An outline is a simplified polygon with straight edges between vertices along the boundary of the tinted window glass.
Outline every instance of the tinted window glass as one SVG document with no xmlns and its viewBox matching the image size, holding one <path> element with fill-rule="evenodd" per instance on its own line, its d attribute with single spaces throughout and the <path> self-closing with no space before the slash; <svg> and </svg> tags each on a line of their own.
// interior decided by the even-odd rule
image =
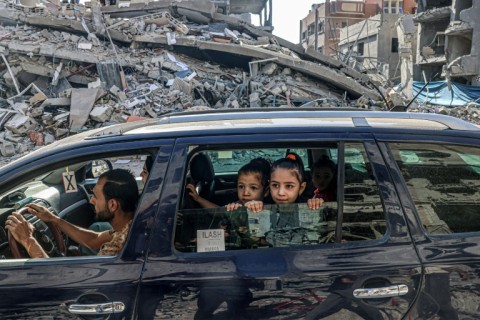
<svg viewBox="0 0 480 320">
<path fill-rule="evenodd" d="M 381 239 L 386 231 L 386 227 L 383 206 L 379 194 L 377 184 L 372 172 L 371 166 L 366 152 L 362 144 L 352 144 L 345 144 L 345 179 L 343 187 L 344 193 L 344 199 L 342 233 L 342 241 L 365 240 Z"/>
<path fill-rule="evenodd" d="M 480 231 L 480 199 L 478 190 L 480 185 L 480 150 L 476 148 L 450 145 L 404 144 L 391 144 L 392 151 L 405 180 L 423 225 L 427 232 L 434 234 L 442 234 Z"/>
<path fill-rule="evenodd" d="M 210 157 L 215 172 L 219 174 L 226 173 L 235 173 L 245 164 L 251 160 L 260 157 L 264 158 L 272 162 L 279 158 L 284 157 L 287 151 L 286 149 L 251 149 L 247 150 L 234 150 L 212 151 L 204 152 Z M 305 166 L 307 164 L 307 154 L 306 149 L 287 149 L 298 154 L 304 159 Z"/>
<path fill-rule="evenodd" d="M 231 250 L 326 244 L 340 239 L 344 243 L 355 241 L 381 239 L 386 231 L 386 227 L 383 208 L 367 154 L 362 144 L 349 143 L 345 145 L 345 181 L 338 181 L 338 148 L 330 146 L 322 148 L 308 149 L 271 148 L 248 150 L 203 151 L 201 158 L 207 156 L 214 165 L 214 174 L 218 175 L 217 169 L 230 172 L 235 168 L 239 168 L 258 156 L 268 160 L 275 160 L 294 150 L 300 156 L 306 167 L 308 162 L 310 173 L 306 178 L 304 192 L 292 203 L 281 203 L 275 200 L 275 181 L 268 183 L 265 189 L 258 179 L 262 195 L 260 200 L 263 205 L 261 212 L 254 212 L 246 208 L 240 194 L 236 189 L 245 188 L 238 175 L 238 183 L 231 188 L 236 197 L 234 201 L 238 206 L 233 210 L 228 211 L 224 205 L 220 205 L 218 193 L 225 194 L 225 190 L 219 190 L 220 186 L 216 184 L 212 195 L 211 184 L 206 191 L 203 184 L 186 177 L 185 200 L 178 213 L 175 245 L 178 250 L 186 252 L 207 252 Z M 336 235 L 336 229 L 339 209 L 337 196 L 338 184 L 344 192 L 342 235 Z M 325 199 L 323 205 L 318 209 L 311 209 L 307 202 L 314 197 Z M 195 176 L 195 165 L 190 164 L 190 172 Z"/>
</svg>

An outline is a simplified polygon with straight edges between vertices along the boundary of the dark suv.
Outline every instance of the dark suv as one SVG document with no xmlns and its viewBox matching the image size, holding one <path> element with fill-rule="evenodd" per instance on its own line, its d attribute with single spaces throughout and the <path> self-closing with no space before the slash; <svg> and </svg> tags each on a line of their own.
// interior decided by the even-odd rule
<svg viewBox="0 0 480 320">
<path fill-rule="evenodd" d="M 178 114 L 150 121 L 128 123 L 81 133 L 42 148 L 0 169 L 0 317 L 8 319 L 81 319 L 224 319 L 479 319 L 480 209 L 480 130 L 476 125 L 441 115 L 340 110 L 262 110 L 210 112 L 195 114 Z M 136 175 L 141 195 L 126 244 L 118 256 L 99 256 L 64 236 L 56 237 L 49 227 L 33 216 L 26 217 L 37 229 L 35 236 L 52 258 L 30 259 L 22 248 L 14 253 L 4 228 L 7 216 L 27 203 L 34 202 L 49 208 L 62 218 L 85 228 L 95 225 L 94 214 L 88 200 L 99 174 L 113 168 L 126 168 Z M 324 202 L 319 210 L 310 210 L 305 202 L 285 205 L 266 200 L 262 211 L 256 214 L 243 206 L 228 212 L 224 205 L 237 201 L 237 172 L 245 164 L 258 157 L 273 161 L 292 153 L 302 159 L 307 183 L 302 196 L 307 199 L 313 198 L 312 167 L 319 158 L 334 162 L 335 199 Z M 186 184 L 192 184 L 198 194 L 217 206 L 207 209 L 192 200 Z M 141 183 L 140 175 L 144 162 L 149 156 L 154 159 L 146 184 Z M 279 225 L 272 217 L 287 215 L 290 223 Z"/>
</svg>

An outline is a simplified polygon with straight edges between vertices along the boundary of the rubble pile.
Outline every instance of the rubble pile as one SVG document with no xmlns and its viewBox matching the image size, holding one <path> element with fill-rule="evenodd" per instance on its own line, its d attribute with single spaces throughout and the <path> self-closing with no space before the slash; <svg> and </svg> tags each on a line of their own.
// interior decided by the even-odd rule
<svg viewBox="0 0 480 320">
<path fill-rule="evenodd" d="M 447 115 L 461 119 L 475 124 L 480 125 L 480 103 L 476 102 L 472 102 L 464 106 L 460 106 L 452 107 L 442 106 L 427 104 L 416 104 L 407 110 L 410 112 L 429 113 L 433 113 Z"/>
<path fill-rule="evenodd" d="M 178 3 L 174 8 L 169 4 L 165 10 L 126 19 L 122 17 L 115 18 L 91 4 L 77 5 L 70 4 L 27 7 L 6 2 L 0 2 L 0 141 L 1 161 L 5 162 L 33 149 L 78 132 L 107 125 L 147 118 L 156 118 L 168 113 L 202 109 L 238 108 L 291 107 L 303 106 L 339 108 L 343 107 L 384 108 L 381 97 L 361 75 L 338 62 L 331 61 L 328 57 L 306 52 L 293 45 L 231 17 L 218 17 L 213 13 L 205 18 L 205 10 L 196 16 L 179 14 Z"/>
</svg>

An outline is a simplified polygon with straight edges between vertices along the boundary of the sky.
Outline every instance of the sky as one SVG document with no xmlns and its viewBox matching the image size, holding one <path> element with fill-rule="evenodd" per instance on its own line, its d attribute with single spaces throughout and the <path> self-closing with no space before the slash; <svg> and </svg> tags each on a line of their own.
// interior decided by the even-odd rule
<svg viewBox="0 0 480 320">
<path fill-rule="evenodd" d="M 323 0 L 273 0 L 273 5 L 272 3 L 273 23 L 274 29 L 273 34 L 294 43 L 299 43 L 299 21 L 308 15 L 309 11 L 313 3 L 323 3 Z"/>
</svg>

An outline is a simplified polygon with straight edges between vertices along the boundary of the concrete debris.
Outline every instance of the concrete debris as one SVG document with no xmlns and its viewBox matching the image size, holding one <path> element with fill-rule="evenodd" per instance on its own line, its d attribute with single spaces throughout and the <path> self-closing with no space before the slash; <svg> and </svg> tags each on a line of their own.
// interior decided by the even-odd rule
<svg viewBox="0 0 480 320">
<path fill-rule="evenodd" d="M 0 142 L 0 165 L 28 151 L 75 133 L 116 123 L 160 117 L 166 113 L 223 108 L 310 107 L 334 108 L 351 107 L 386 110 L 389 106 L 382 102 L 387 89 L 371 85 L 365 77 L 340 62 L 284 40 L 241 20 L 215 12 L 212 1 L 196 0 L 193 6 L 191 0 L 166 1 L 162 0 L 143 5 L 140 11 L 137 6 L 124 1 L 117 6 L 98 7 L 93 1 L 83 4 L 35 5 L 27 8 L 10 0 L 0 0 Z"/>
<path fill-rule="evenodd" d="M 78 89 L 73 89 L 72 94 L 70 112 L 70 130 L 77 131 L 81 129 L 88 120 L 88 116 L 91 112 L 97 98 L 99 91 L 97 88 L 92 89 L 86 88 L 80 88 Z"/>
<path fill-rule="evenodd" d="M 10 157 L 14 155 L 15 155 L 15 149 L 13 144 L 5 141 L 2 141 L 0 144 L 0 154 L 4 157 Z"/>
<path fill-rule="evenodd" d="M 103 106 L 100 106 L 96 105 L 90 113 L 90 115 L 89 115 L 91 119 L 97 122 L 104 123 L 108 121 L 113 112 L 113 108 L 107 105 Z"/>
<path fill-rule="evenodd" d="M 35 127 L 35 120 L 33 119 L 29 116 L 18 114 L 16 114 L 15 116 L 6 123 L 5 123 L 4 127 L 10 131 L 15 134 L 26 134 L 28 130 L 33 130 Z"/>
<path fill-rule="evenodd" d="M 446 7 L 441 7 L 428 10 L 427 10 L 416 15 L 414 19 L 414 22 L 433 22 L 444 19 L 450 17 L 451 13 L 451 9 L 450 8 L 445 6 Z"/>
</svg>

